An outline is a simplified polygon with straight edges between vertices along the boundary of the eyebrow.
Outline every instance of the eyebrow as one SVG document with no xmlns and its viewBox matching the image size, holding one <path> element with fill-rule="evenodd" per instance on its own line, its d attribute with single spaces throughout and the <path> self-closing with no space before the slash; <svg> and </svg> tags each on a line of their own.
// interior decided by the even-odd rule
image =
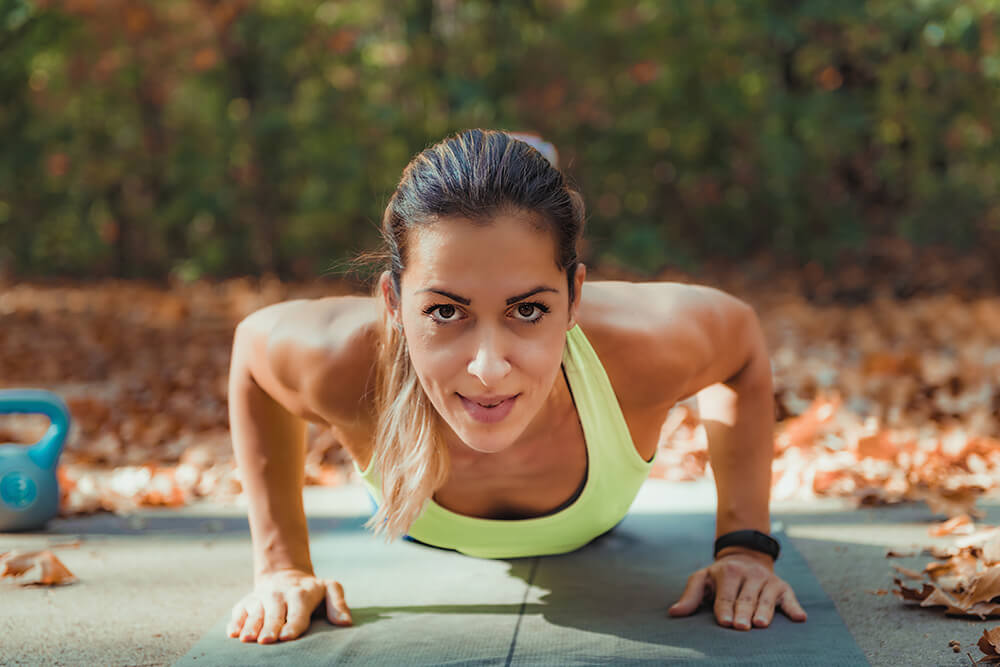
<svg viewBox="0 0 1000 667">
<path fill-rule="evenodd" d="M 510 305 L 534 295 L 543 292 L 559 293 L 557 289 L 546 286 L 538 286 L 524 293 L 510 297 L 506 299 L 506 304 Z M 471 299 L 466 298 L 447 291 L 433 288 L 419 289 L 416 293 L 430 292 L 439 294 L 466 306 L 471 305 Z"/>
</svg>

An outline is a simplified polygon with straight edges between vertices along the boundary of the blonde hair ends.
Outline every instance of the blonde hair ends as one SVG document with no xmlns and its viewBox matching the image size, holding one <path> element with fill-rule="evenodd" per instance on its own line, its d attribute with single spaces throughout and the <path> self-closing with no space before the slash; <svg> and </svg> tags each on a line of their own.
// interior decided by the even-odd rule
<svg viewBox="0 0 1000 667">
<path fill-rule="evenodd" d="M 438 488 L 444 484 L 449 472 L 449 458 L 447 448 L 440 435 L 439 416 L 423 389 L 410 360 L 404 335 L 391 322 L 387 310 L 382 304 L 382 339 L 379 351 L 375 399 L 377 418 L 373 463 L 380 474 L 382 486 L 382 500 L 376 512 L 364 525 L 376 534 L 382 533 L 388 542 L 404 536 Z"/>
</svg>

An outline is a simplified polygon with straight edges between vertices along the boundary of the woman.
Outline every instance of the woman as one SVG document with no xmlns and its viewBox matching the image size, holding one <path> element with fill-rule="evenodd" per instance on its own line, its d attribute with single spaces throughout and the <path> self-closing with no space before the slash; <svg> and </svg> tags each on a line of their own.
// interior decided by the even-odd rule
<svg viewBox="0 0 1000 667">
<path fill-rule="evenodd" d="M 335 297 L 284 302 L 254 312 L 236 327 L 228 399 L 234 448 L 249 504 L 255 573 L 254 589 L 234 606 L 228 635 L 262 643 L 297 638 L 308 626 L 311 613 L 325 598 L 327 616 L 334 625 L 352 624 L 341 584 L 313 576 L 302 498 L 305 420 L 331 427 L 353 459 L 379 508 L 367 525 L 390 539 L 402 537 L 480 557 L 499 558 L 564 553 L 579 548 L 620 522 L 652 465 L 662 421 L 673 404 L 698 393 L 718 494 L 715 562 L 693 573 L 670 615 L 693 614 L 705 595 L 714 595 L 717 622 L 737 629 L 768 626 L 777 606 L 795 621 L 807 617 L 789 586 L 772 572 L 777 543 L 767 536 L 773 413 L 770 365 L 764 341 L 752 308 L 716 289 L 672 283 L 584 282 L 586 270 L 576 256 L 584 221 L 584 202 L 550 161 L 526 142 L 499 131 L 468 130 L 421 152 L 406 168 L 382 218 L 388 264 L 373 297 Z"/>
</svg>

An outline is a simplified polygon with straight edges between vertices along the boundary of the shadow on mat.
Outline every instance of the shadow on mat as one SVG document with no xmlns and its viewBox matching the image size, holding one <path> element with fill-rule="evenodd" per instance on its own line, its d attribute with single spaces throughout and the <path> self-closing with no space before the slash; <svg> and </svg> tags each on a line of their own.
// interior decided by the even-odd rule
<svg viewBox="0 0 1000 667">
<path fill-rule="evenodd" d="M 366 605 L 351 605 L 354 626 L 342 629 L 328 624 L 321 604 L 306 632 L 298 640 L 266 646 L 240 643 L 222 635 L 225 618 L 192 650 L 183 665 L 276 664 L 283 661 L 304 664 L 620 664 L 675 664 L 681 662 L 727 665 L 792 666 L 830 664 L 849 666 L 868 664 L 830 599 L 790 540 L 782 539 L 786 549 L 775 570 L 792 585 L 811 618 L 804 624 L 794 623 L 778 611 L 770 629 L 741 632 L 717 625 L 709 602 L 691 617 L 669 618 L 667 608 L 679 597 L 691 572 L 710 563 L 715 516 L 706 514 L 629 515 L 612 530 L 570 554 L 486 561 L 413 543 L 373 544 L 358 538 L 368 517 L 338 520 L 323 534 L 312 533 L 330 553 L 336 551 L 348 564 L 339 571 L 351 604 L 352 591 L 371 584 L 377 590 Z M 884 564 L 884 556 L 875 546 L 869 556 Z"/>
<path fill-rule="evenodd" d="M 720 664 L 807 664 L 799 659 L 826 654 L 845 666 L 867 664 L 832 604 L 802 558 L 790 544 L 776 571 L 793 585 L 811 617 L 806 624 L 794 623 L 778 611 L 770 628 L 745 632 L 719 626 L 708 601 L 693 615 L 676 618 L 668 616 L 668 607 L 679 598 L 691 573 L 711 562 L 711 547 L 714 536 L 714 514 L 629 515 L 613 529 L 574 552 L 563 555 L 499 560 L 509 566 L 506 576 L 524 581 L 527 586 L 523 604 L 429 604 L 352 607 L 355 623 L 374 631 L 385 621 L 386 632 L 402 618 L 420 624 L 419 616 L 499 614 L 518 618 L 510 637 L 509 655 L 521 663 L 532 664 L 555 660 L 564 664 L 604 664 L 619 662 L 660 664 L 673 661 L 707 661 Z M 464 625 L 466 641 L 475 643 L 494 633 L 478 624 Z M 446 647 L 456 640 L 445 623 L 431 633 Z M 309 634 L 338 631 L 315 620 Z M 447 577 L 447 572 L 428 572 L 428 577 Z M 425 556 L 437 551 L 416 544 Z"/>
<path fill-rule="evenodd" d="M 681 595 L 689 575 L 696 569 L 709 564 L 714 515 L 631 515 L 611 530 L 570 554 L 496 560 L 510 565 L 508 576 L 517 577 L 541 594 L 529 595 L 521 605 L 416 605 L 351 608 L 356 624 L 370 623 L 397 613 L 508 614 L 540 617 L 550 624 L 602 635 L 611 635 L 638 641 L 671 644 L 676 642 L 677 634 L 658 632 L 669 624 L 709 626 L 727 633 L 736 632 L 717 625 L 708 603 L 691 616 L 680 618 L 668 617 L 667 608 Z M 435 547 L 420 544 L 417 548 L 437 551 Z"/>
</svg>

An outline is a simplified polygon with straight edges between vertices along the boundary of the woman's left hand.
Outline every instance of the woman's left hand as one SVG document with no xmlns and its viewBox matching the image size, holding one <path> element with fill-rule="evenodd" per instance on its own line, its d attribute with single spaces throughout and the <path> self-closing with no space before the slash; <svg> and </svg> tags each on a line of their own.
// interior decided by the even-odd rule
<svg viewBox="0 0 1000 667">
<path fill-rule="evenodd" d="M 773 573 L 773 561 L 766 554 L 738 548 L 732 548 L 722 551 L 714 563 L 693 573 L 689 578 L 685 589 L 680 598 L 669 610 L 670 616 L 686 616 L 696 611 L 705 597 L 714 594 L 714 611 L 718 624 L 740 630 L 748 630 L 752 627 L 765 628 L 771 623 L 776 607 L 780 607 L 791 620 L 801 622 L 806 620 L 807 614 L 797 600 L 791 586 Z"/>
</svg>

